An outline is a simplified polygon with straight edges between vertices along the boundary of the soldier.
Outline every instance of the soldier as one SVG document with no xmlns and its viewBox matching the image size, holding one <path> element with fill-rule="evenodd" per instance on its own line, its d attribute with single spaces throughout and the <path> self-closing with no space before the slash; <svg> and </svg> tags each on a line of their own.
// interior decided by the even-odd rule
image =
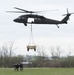
<svg viewBox="0 0 74 75">
<path fill-rule="evenodd" d="M 22 70 L 23 72 L 23 64 L 21 62 L 19 66 L 21 72 Z"/>
<path fill-rule="evenodd" d="M 14 71 L 18 71 L 19 69 L 19 65 L 18 64 L 14 64 Z"/>
</svg>

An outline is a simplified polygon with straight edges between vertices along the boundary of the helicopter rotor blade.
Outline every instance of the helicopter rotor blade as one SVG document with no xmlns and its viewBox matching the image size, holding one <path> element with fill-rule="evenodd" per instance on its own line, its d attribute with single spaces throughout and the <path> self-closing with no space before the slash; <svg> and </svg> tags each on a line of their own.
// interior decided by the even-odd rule
<svg viewBox="0 0 74 75">
<path fill-rule="evenodd" d="M 68 7 L 67 9 L 67 14 L 69 14 Z"/>
<path fill-rule="evenodd" d="M 7 11 L 5 12 L 16 13 L 24 13 L 26 12 L 16 11 Z"/>
<path fill-rule="evenodd" d="M 74 14 L 74 13 L 68 13 L 66 14 L 61 15 L 64 16 Z"/>
<path fill-rule="evenodd" d="M 25 12 L 23 13 L 35 13 L 37 12 L 29 11 L 19 8 L 15 7 L 13 8 L 20 10 Z"/>
<path fill-rule="evenodd" d="M 41 12 L 52 11 L 56 11 L 60 9 L 55 9 L 53 10 L 48 10 L 36 11 L 37 13 Z"/>
<path fill-rule="evenodd" d="M 33 12 L 35 11 L 28 11 L 20 8 L 14 7 L 14 8 L 19 10 L 24 11 L 27 13 L 36 13 L 48 11 L 56 11 L 60 9 L 49 10 L 45 10 L 39 11 Z"/>
<path fill-rule="evenodd" d="M 20 8 L 14 7 L 14 8 L 25 12 L 29 12 L 28 11 Z"/>
<path fill-rule="evenodd" d="M 70 13 L 70 14 L 74 14 L 74 13 Z"/>
<path fill-rule="evenodd" d="M 60 9 L 49 10 L 45 10 L 39 11 L 29 11 L 16 7 L 13 8 L 17 9 L 22 11 L 7 11 L 5 12 L 17 13 L 32 13 L 30 14 L 35 13 L 39 13 L 49 11 L 55 11 Z"/>
</svg>

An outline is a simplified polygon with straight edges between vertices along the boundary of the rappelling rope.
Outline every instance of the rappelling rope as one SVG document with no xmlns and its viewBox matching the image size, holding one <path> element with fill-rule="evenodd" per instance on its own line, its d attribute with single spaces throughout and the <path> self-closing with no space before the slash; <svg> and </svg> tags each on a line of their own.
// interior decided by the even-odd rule
<svg viewBox="0 0 74 75">
<path fill-rule="evenodd" d="M 33 35 L 32 24 L 31 25 L 31 29 L 30 36 L 29 45 L 31 45 L 35 44 L 34 41 Z"/>
</svg>

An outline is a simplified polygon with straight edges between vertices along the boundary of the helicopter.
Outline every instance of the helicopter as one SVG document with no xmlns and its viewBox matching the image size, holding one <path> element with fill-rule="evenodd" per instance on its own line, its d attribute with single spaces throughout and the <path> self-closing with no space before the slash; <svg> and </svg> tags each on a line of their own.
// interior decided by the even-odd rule
<svg viewBox="0 0 74 75">
<path fill-rule="evenodd" d="M 56 25 L 59 29 L 59 26 L 57 25 L 62 24 L 68 24 L 68 22 L 66 21 L 68 21 L 70 16 L 72 15 L 70 14 L 74 14 L 74 13 L 69 13 L 68 8 L 67 9 L 67 14 L 62 15 L 65 16 L 61 21 L 47 18 L 41 15 L 36 14 L 34 14 L 39 12 L 32 11 L 28 11 L 20 8 L 14 7 L 15 9 L 20 10 L 22 11 L 8 11 L 8 12 L 21 13 L 28 13 L 26 15 L 22 15 L 12 21 L 19 23 L 23 23 L 26 27 L 28 23 L 29 24 L 51 24 Z M 28 20 L 29 18 L 33 18 L 34 20 L 35 21 L 28 22 Z"/>
</svg>

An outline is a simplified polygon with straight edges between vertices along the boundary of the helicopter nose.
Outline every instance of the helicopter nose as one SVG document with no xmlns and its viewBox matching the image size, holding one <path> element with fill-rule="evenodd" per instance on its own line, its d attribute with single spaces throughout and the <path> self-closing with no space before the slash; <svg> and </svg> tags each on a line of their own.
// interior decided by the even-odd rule
<svg viewBox="0 0 74 75">
<path fill-rule="evenodd" d="M 12 21 L 17 22 L 18 22 L 18 19 L 15 19 Z"/>
</svg>

